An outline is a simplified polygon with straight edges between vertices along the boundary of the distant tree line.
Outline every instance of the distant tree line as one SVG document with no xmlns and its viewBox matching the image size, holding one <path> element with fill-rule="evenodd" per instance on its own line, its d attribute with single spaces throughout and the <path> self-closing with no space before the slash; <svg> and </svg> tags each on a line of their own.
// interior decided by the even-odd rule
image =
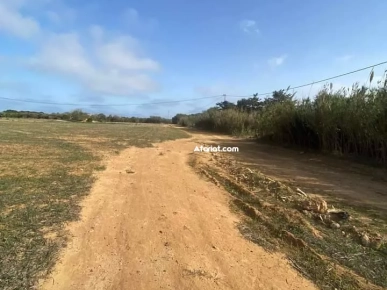
<svg viewBox="0 0 387 290">
<path fill-rule="evenodd" d="M 275 91 L 271 97 L 264 100 L 258 99 L 258 94 L 254 94 L 252 98 L 245 98 L 238 100 L 236 104 L 228 101 L 218 102 L 215 107 L 210 108 L 206 111 L 202 113 L 192 114 L 189 115 L 185 114 L 178 114 L 174 116 L 171 120 L 173 124 L 187 125 L 188 126 L 192 125 L 188 119 L 194 120 L 201 117 L 203 113 L 210 112 L 232 110 L 242 112 L 247 114 L 261 112 L 265 107 L 269 107 L 271 105 L 279 103 L 292 102 L 295 95 L 295 93 L 289 93 L 285 90 L 278 90 L 280 91 Z"/>
<path fill-rule="evenodd" d="M 106 115 L 101 113 L 97 114 L 89 114 L 79 109 L 68 112 L 62 113 L 49 113 L 30 111 L 25 111 L 7 110 L 0 113 L 0 117 L 7 118 L 23 118 L 38 119 L 57 120 L 61 120 L 79 122 L 116 122 L 139 123 L 171 123 L 170 119 L 163 118 L 159 116 L 151 116 L 146 118 L 134 117 L 124 117 L 116 115 Z"/>
</svg>

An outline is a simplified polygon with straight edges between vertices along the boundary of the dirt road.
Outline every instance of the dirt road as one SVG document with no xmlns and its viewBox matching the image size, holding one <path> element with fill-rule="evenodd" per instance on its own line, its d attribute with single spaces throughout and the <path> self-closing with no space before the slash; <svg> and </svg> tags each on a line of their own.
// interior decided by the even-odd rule
<svg viewBox="0 0 387 290">
<path fill-rule="evenodd" d="M 96 290 L 103 289 L 236 289 L 316 289 L 311 282 L 300 276 L 281 254 L 269 254 L 259 247 L 244 239 L 236 228 L 238 216 L 230 211 L 228 193 L 199 177 L 187 164 L 188 157 L 195 147 L 193 140 L 179 140 L 158 144 L 153 148 L 130 148 L 108 161 L 106 170 L 101 173 L 90 194 L 83 202 L 82 220 L 69 226 L 72 237 L 53 273 L 42 285 L 42 289 L 69 289 L 73 290 L 84 289 Z"/>
<path fill-rule="evenodd" d="M 323 156 L 321 154 L 307 153 L 277 147 L 255 142 L 254 140 L 247 140 L 201 133 L 195 135 L 197 140 L 222 146 L 238 146 L 240 151 L 239 153 L 232 156 L 249 168 L 258 170 L 268 177 L 271 177 L 284 183 L 288 183 L 295 187 L 299 187 L 309 193 L 313 193 L 322 195 L 328 200 L 342 202 L 352 206 L 363 207 L 370 211 L 374 211 L 375 207 L 379 209 L 379 214 L 387 217 L 385 213 L 387 209 L 387 171 L 384 169 L 366 166 L 346 160 L 333 157 Z"/>
</svg>

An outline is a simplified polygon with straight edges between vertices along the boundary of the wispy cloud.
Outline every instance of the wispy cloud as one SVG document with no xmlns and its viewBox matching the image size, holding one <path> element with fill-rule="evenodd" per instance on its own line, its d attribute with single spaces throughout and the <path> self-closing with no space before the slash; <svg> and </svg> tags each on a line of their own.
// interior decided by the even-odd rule
<svg viewBox="0 0 387 290">
<path fill-rule="evenodd" d="M 101 45 L 96 48 L 96 54 L 101 62 L 105 65 L 112 68 L 118 69 L 135 71 L 141 70 L 156 71 L 160 69 L 159 64 L 155 61 L 149 58 L 143 58 L 135 55 L 135 52 L 131 48 L 131 38 L 122 37 L 106 43 Z"/>
<path fill-rule="evenodd" d="M 123 36 L 106 40 L 95 44 L 93 49 L 86 49 L 85 44 L 81 40 L 83 37 L 76 33 L 65 33 L 61 34 L 53 34 L 43 42 L 37 55 L 29 59 L 27 63 L 29 67 L 46 73 L 59 75 L 80 83 L 84 87 L 90 91 L 96 93 L 108 95 L 126 96 L 134 94 L 138 92 L 151 92 L 157 90 L 158 86 L 145 73 L 139 71 L 153 71 L 159 69 L 159 64 L 152 59 L 139 57 L 130 45 L 131 38 Z M 104 31 L 100 27 L 102 35 Z"/>
<path fill-rule="evenodd" d="M 94 94 L 109 96 L 129 96 L 158 91 L 159 85 L 151 78 L 150 73 L 157 72 L 160 68 L 160 64 L 151 58 L 145 56 L 139 41 L 131 36 L 118 31 L 112 32 L 99 25 L 92 25 L 87 32 L 79 30 L 66 31 L 65 25 L 60 33 L 56 32 L 53 28 L 46 26 L 43 33 L 39 20 L 50 18 L 51 21 L 57 24 L 66 24 L 71 17 L 75 15 L 70 8 L 66 9 L 69 13 L 65 18 L 50 6 L 46 6 L 37 14 L 35 19 L 26 14 L 31 8 L 22 0 L 15 0 L 12 5 L 0 0 L 0 33 L 5 32 L 12 36 L 24 39 L 30 44 L 34 46 L 37 52 L 33 56 L 19 57 L 17 63 L 29 69 L 69 80 L 80 86 L 81 90 Z M 128 12 L 133 20 L 140 21 L 137 11 L 133 9 Z M 58 1 L 45 1 L 50 4 Z"/>
<path fill-rule="evenodd" d="M 51 7 L 50 9 L 46 11 L 46 16 L 49 21 L 53 24 L 58 25 L 64 25 L 72 22 L 76 19 L 77 15 L 76 11 L 75 10 L 65 6 L 62 4 L 58 4 L 54 7 Z"/>
<path fill-rule="evenodd" d="M 9 34 L 22 38 L 29 38 L 34 36 L 38 34 L 41 29 L 39 24 L 36 20 L 31 17 L 26 16 L 21 13 L 18 9 L 19 5 L 12 4 L 2 1 L 4 2 L 0 2 L 0 30 Z"/>
<path fill-rule="evenodd" d="M 284 63 L 288 56 L 285 53 L 284 55 L 277 57 L 270 58 L 268 61 L 268 63 L 271 68 L 274 68 L 280 66 Z"/>
<path fill-rule="evenodd" d="M 260 31 L 257 26 L 256 21 L 247 19 L 243 20 L 239 23 L 241 30 L 245 32 L 246 33 L 260 33 Z"/>
</svg>

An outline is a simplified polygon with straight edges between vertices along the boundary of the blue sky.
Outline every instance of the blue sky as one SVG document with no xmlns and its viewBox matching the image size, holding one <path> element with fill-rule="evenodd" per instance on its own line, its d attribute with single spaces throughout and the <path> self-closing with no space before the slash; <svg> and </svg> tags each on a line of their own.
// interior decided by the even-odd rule
<svg viewBox="0 0 387 290">
<path fill-rule="evenodd" d="M 180 112 L 187 113 L 198 112 L 214 104 L 223 98 L 211 98 L 187 102 L 149 105 L 154 103 L 215 96 L 224 94 L 242 96 L 295 86 L 343 73 L 387 60 L 387 38 L 385 38 L 387 1 L 336 0 L 318 1 L 270 1 L 200 0 L 196 1 L 160 0 L 127 1 L 119 0 L 91 0 L 87 1 L 69 0 L 0 0 L 0 97 L 52 103 L 71 103 L 75 106 L 49 105 L 0 100 L 0 110 L 10 109 L 58 112 L 81 108 L 86 111 L 141 116 L 155 115 L 172 116 Z M 334 80 L 334 87 L 348 86 L 357 81 L 364 83 L 368 78 L 369 70 Z M 318 90 L 322 85 L 298 90 L 298 96 L 303 97 Z M 375 67 L 376 79 L 380 78 L 387 66 Z M 239 99 L 229 97 L 230 102 Z M 103 105 L 98 107 L 89 104 Z"/>
</svg>

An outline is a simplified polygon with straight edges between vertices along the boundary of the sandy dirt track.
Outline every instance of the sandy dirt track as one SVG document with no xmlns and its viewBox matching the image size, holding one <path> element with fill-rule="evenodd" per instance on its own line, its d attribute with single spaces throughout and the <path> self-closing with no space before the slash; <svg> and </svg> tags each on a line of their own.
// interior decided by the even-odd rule
<svg viewBox="0 0 387 290">
<path fill-rule="evenodd" d="M 385 213 L 387 210 L 387 171 L 384 169 L 367 166 L 347 160 L 338 158 L 331 156 L 325 156 L 311 152 L 303 154 L 297 151 L 255 142 L 255 141 L 201 133 L 196 135 L 198 141 L 203 141 L 223 146 L 239 146 L 240 153 L 233 156 L 244 165 L 261 172 L 266 176 L 271 177 L 284 183 L 290 183 L 294 187 L 299 187 L 309 193 L 320 194 L 329 200 L 341 202 L 343 201 L 348 205 L 366 207 L 373 211 L 377 208 L 379 213 L 387 217 Z"/>
<path fill-rule="evenodd" d="M 157 144 L 152 148 L 130 148 L 108 161 L 106 170 L 101 173 L 90 194 L 83 202 L 82 220 L 69 226 L 72 236 L 53 273 L 41 286 L 42 289 L 69 290 L 87 289 L 93 290 L 104 289 L 133 290 L 148 289 L 304 289 L 316 289 L 314 285 L 296 272 L 282 255 L 268 253 L 256 245 L 244 239 L 237 230 L 238 216 L 230 211 L 228 192 L 199 177 L 186 162 L 196 145 L 192 140 L 185 139 Z M 135 173 L 125 173 L 129 168 Z"/>
</svg>

